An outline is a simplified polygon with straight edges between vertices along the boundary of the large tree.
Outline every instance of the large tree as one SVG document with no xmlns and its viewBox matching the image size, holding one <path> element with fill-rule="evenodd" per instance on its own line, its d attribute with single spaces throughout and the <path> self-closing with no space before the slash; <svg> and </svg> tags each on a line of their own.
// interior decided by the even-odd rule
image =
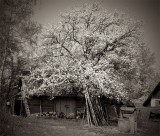
<svg viewBox="0 0 160 136">
<path fill-rule="evenodd" d="M 75 90 L 84 94 L 95 95 L 105 95 L 106 97 L 118 99 L 131 99 L 141 95 L 146 90 L 150 83 L 149 81 L 155 76 L 153 65 L 153 56 L 148 47 L 144 45 L 143 36 L 143 28 L 141 22 L 131 18 L 123 13 L 117 11 L 110 13 L 105 10 L 97 4 L 85 5 L 79 8 L 75 8 L 68 13 L 61 15 L 61 21 L 56 25 L 54 25 L 43 35 L 44 41 L 37 52 L 37 60 L 40 62 L 35 67 L 35 69 L 27 80 L 28 84 L 29 93 L 32 94 L 36 93 L 41 95 L 45 92 L 56 93 L 69 93 Z M 141 84 L 149 84 L 147 86 Z M 85 99 L 89 99 L 87 95 Z M 98 124 L 95 121 L 94 124 Z"/>
</svg>

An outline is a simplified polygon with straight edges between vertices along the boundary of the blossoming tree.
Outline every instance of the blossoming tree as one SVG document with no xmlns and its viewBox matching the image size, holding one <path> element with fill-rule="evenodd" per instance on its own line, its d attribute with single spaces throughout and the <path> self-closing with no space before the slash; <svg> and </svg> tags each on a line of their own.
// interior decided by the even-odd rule
<svg viewBox="0 0 160 136">
<path fill-rule="evenodd" d="M 43 36 L 43 43 L 37 50 L 37 58 L 38 64 L 27 80 L 29 94 L 36 93 L 40 95 L 45 92 L 55 93 L 70 92 L 76 89 L 77 92 L 81 92 L 85 95 L 88 121 L 91 124 L 98 125 L 103 124 L 106 120 L 102 108 L 97 109 L 93 106 L 99 101 L 91 99 L 91 96 L 98 96 L 102 94 L 108 97 L 113 97 L 118 100 L 127 99 L 131 97 L 130 93 L 136 94 L 143 90 L 141 83 L 142 83 L 141 79 L 142 77 L 144 83 L 145 78 L 140 76 L 145 68 L 141 66 L 147 62 L 142 60 L 140 56 L 145 51 L 151 63 L 153 59 L 152 54 L 147 49 L 143 42 L 143 33 L 140 21 L 132 19 L 123 13 L 115 11 L 111 14 L 98 5 L 94 4 L 92 5 L 85 5 L 82 7 L 76 7 L 69 12 L 61 15 L 61 19 L 58 25 L 52 25 Z M 150 63 L 146 69 L 149 70 L 153 69 Z M 100 121 L 97 116 L 102 116 Z M 101 110 L 101 114 L 96 113 Z"/>
</svg>

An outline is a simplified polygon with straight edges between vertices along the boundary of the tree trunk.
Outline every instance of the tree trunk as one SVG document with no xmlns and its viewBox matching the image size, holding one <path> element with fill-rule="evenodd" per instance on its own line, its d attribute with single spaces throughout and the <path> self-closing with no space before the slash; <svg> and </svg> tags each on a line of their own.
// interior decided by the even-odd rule
<svg viewBox="0 0 160 136">
<path fill-rule="evenodd" d="M 9 85 L 8 90 L 5 97 L 7 99 L 11 91 L 13 81 L 14 75 L 14 63 L 13 65 L 14 61 L 13 63 L 13 57 L 11 57 L 12 61 L 11 70 L 11 78 L 9 82 Z"/>
<path fill-rule="evenodd" d="M 21 89 L 22 93 L 22 98 L 25 110 L 27 118 L 28 117 L 30 116 L 30 111 L 28 103 L 25 92 L 26 91 L 26 87 L 25 82 L 23 82 L 22 91 Z"/>
<path fill-rule="evenodd" d="M 28 117 L 30 116 L 30 112 L 28 102 L 26 98 L 24 98 L 23 101 L 24 106 L 27 118 Z"/>
<path fill-rule="evenodd" d="M 4 78 L 3 80 L 4 74 L 5 65 L 7 54 L 7 46 L 5 43 L 5 48 L 3 60 L 1 64 L 1 68 L 0 71 L 1 69 L 0 73 L 1 71 L 0 82 L 0 111 L 2 108 L 3 101 L 2 94 L 3 84 Z"/>
</svg>

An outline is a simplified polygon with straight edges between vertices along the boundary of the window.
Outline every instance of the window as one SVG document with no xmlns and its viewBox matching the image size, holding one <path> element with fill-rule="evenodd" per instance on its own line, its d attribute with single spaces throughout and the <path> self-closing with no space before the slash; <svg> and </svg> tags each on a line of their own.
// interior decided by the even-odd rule
<svg viewBox="0 0 160 136">
<path fill-rule="evenodd" d="M 155 102 L 155 106 L 160 106 L 160 99 L 156 99 Z"/>
</svg>

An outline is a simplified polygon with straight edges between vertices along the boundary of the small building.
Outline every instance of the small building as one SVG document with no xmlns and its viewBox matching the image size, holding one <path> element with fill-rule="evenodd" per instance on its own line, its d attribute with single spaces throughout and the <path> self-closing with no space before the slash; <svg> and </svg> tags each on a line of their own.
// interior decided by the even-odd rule
<svg viewBox="0 0 160 136">
<path fill-rule="evenodd" d="M 148 97 L 143 104 L 143 106 L 148 107 L 160 107 L 160 81 L 158 84 L 151 93 Z"/>
<path fill-rule="evenodd" d="M 40 114 L 52 112 L 52 113 L 54 112 L 59 116 L 60 114 L 64 114 L 66 117 L 72 114 L 73 115 L 80 115 L 81 117 L 86 115 L 86 101 L 84 96 L 82 95 L 67 94 L 63 95 L 55 95 L 51 97 L 52 96 L 46 95 L 39 95 L 41 96 L 36 95 L 30 96 L 27 100 L 28 105 L 29 109 L 31 115 L 36 114 Z M 123 104 L 118 104 L 116 100 L 109 100 L 111 99 L 104 97 L 106 96 L 101 96 L 101 103 L 104 109 L 104 111 L 108 113 L 108 119 L 111 120 L 115 120 L 118 118 L 119 114 L 119 107 Z M 22 98 L 23 97 L 17 96 L 14 99 L 14 110 L 13 114 L 17 115 L 26 116 L 26 114 L 24 104 Z"/>
<path fill-rule="evenodd" d="M 60 115 L 62 112 L 65 116 L 69 116 L 71 114 L 77 115 L 77 113 L 79 113 L 84 114 L 85 110 L 85 99 L 83 96 L 69 95 L 60 95 L 51 97 L 47 95 L 43 95 L 39 96 L 34 95 L 26 99 L 30 114 L 39 114 L 51 112 L 56 112 L 57 115 Z M 6 105 L 9 112 L 14 115 L 21 116 L 27 116 L 24 101 L 22 97 L 21 93 L 22 92 L 18 93 L 7 101 Z"/>
<path fill-rule="evenodd" d="M 51 98 L 52 97 L 46 96 L 33 96 L 30 98 L 28 100 L 29 109 L 31 114 L 47 112 L 56 112 L 58 116 L 61 112 L 62 113 L 67 116 L 68 115 L 72 113 L 72 114 L 76 115 L 78 111 L 79 112 L 84 112 L 85 102 L 84 97 L 80 97 L 72 95 L 64 96 L 55 96 Z"/>
<path fill-rule="evenodd" d="M 59 116 L 62 112 L 66 117 L 71 114 L 74 115 L 79 115 L 85 117 L 86 115 L 86 101 L 85 97 L 81 88 L 76 87 L 71 83 L 68 85 L 60 86 L 62 87 L 58 88 L 48 91 L 47 89 L 41 90 L 40 91 L 37 87 L 34 91 L 24 91 L 27 86 L 24 80 L 23 81 L 23 83 L 19 84 L 18 83 L 18 88 L 15 89 L 15 92 L 10 99 L 11 104 L 10 108 L 12 112 L 11 113 L 15 115 L 28 116 L 31 114 L 42 115 L 50 113 L 55 113 Z M 119 114 L 119 108 L 122 104 L 122 103 L 113 98 L 106 97 L 104 94 L 101 93 L 94 96 L 98 97 L 103 109 L 105 114 L 107 114 L 107 118 L 112 120 L 113 119 L 117 119 Z M 23 77 L 29 75 L 29 71 L 23 71 L 21 78 L 23 79 Z M 67 90 L 66 91 L 66 86 L 67 86 Z M 29 89 L 32 90 L 32 89 L 33 88 Z M 21 88 L 22 85 L 22 90 Z"/>
</svg>

